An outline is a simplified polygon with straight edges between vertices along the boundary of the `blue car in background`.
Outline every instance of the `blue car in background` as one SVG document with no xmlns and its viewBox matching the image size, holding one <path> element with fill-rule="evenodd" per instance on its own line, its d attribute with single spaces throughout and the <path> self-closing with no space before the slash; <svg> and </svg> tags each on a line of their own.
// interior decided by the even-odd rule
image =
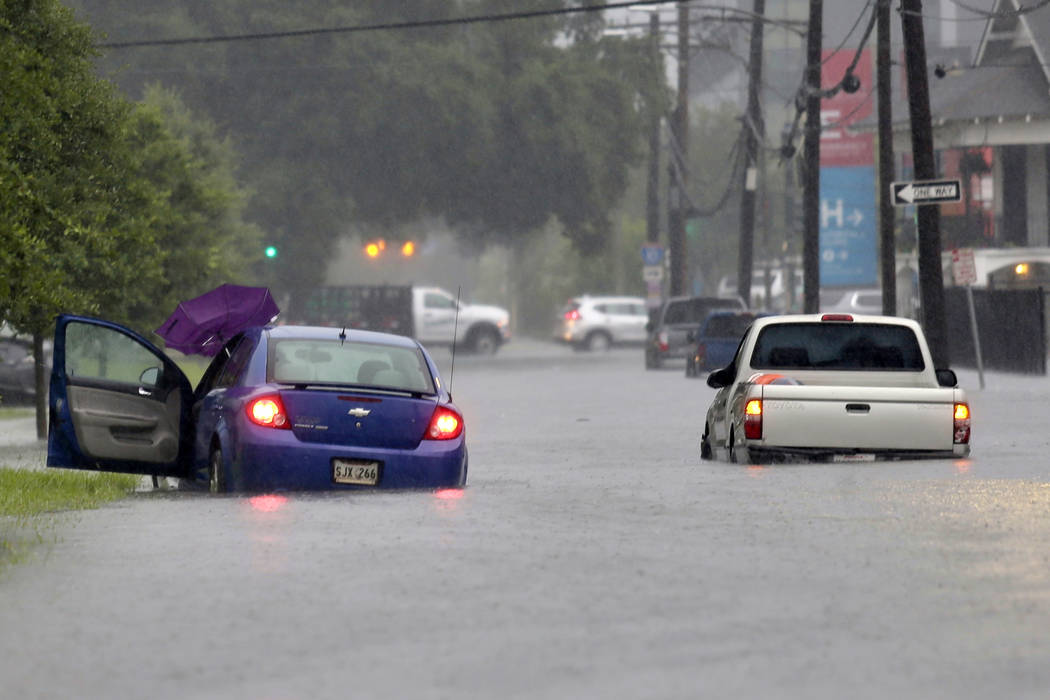
<svg viewBox="0 0 1050 700">
<path fill-rule="evenodd" d="M 690 335 L 689 339 L 692 345 L 692 351 L 687 355 L 685 373 L 686 377 L 698 377 L 703 372 L 721 368 L 730 364 L 746 330 L 756 318 L 773 315 L 772 313 L 743 311 L 732 311 L 723 310 L 710 313 Z"/>
<path fill-rule="evenodd" d="M 412 338 L 377 332 L 301 326 L 251 326 L 228 341 L 213 359 L 195 389 L 172 359 L 134 331 L 104 320 L 62 314 L 55 327 L 47 466 L 179 477 L 215 492 L 232 491 L 464 487 L 468 464 L 464 422 L 427 351 Z"/>
</svg>

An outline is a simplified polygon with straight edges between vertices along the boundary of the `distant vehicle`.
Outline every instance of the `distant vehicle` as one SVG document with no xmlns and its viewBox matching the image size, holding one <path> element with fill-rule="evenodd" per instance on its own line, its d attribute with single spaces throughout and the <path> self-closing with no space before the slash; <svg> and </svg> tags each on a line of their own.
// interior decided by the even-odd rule
<svg viewBox="0 0 1050 700">
<path fill-rule="evenodd" d="M 645 300 L 640 297 L 624 296 L 585 296 L 573 297 L 559 313 L 554 337 L 556 341 L 567 343 L 580 350 L 593 351 L 604 351 L 615 345 L 642 344 L 646 338 L 646 325 L 649 315 Z"/>
<path fill-rule="evenodd" d="M 756 463 L 794 459 L 815 459 L 846 462 L 933 457 L 966 457 L 970 451 L 971 424 L 968 401 L 952 369 L 936 369 L 920 325 L 913 320 L 894 317 L 838 314 L 776 316 L 754 320 L 730 365 L 709 374 L 707 384 L 719 390 L 708 410 L 701 439 L 701 458 L 710 459 L 725 454 L 729 460 Z"/>
<path fill-rule="evenodd" d="M 692 297 L 683 296 L 668 298 L 658 310 L 654 321 L 646 324 L 647 336 L 645 347 L 645 369 L 658 369 L 668 360 L 683 360 L 692 353 L 692 344 L 688 338 L 688 334 L 696 329 L 700 322 L 704 320 L 711 311 L 719 309 L 746 310 L 743 301 L 736 297 L 731 298 L 711 297 Z"/>
<path fill-rule="evenodd" d="M 822 312 L 834 313 L 839 312 L 846 313 L 879 315 L 883 313 L 882 293 L 880 288 L 820 288 L 820 308 Z"/>
<path fill-rule="evenodd" d="M 770 315 L 769 313 L 756 313 L 748 311 L 714 311 L 708 315 L 695 332 L 691 332 L 688 337 L 693 344 L 693 351 L 686 359 L 685 377 L 699 377 L 706 371 L 718 369 L 727 365 L 731 362 L 743 336 L 747 329 L 755 319 Z"/>
<path fill-rule="evenodd" d="M 325 327 L 269 326 L 248 328 L 224 344 L 193 391 L 186 376 L 166 354 L 133 331 L 108 321 L 64 314 L 57 319 L 51 385 L 47 466 L 179 477 L 217 492 L 240 491 L 461 487 L 466 481 L 468 462 L 463 419 L 428 352 L 417 341 L 399 335 Z"/>
<path fill-rule="evenodd" d="M 35 371 L 32 343 L 29 339 L 20 337 L 0 337 L 0 405 L 28 404 L 33 402 L 36 396 Z M 46 368 L 50 372 L 51 356 L 51 341 L 45 341 L 44 347 Z"/>
<path fill-rule="evenodd" d="M 464 303 L 446 290 L 436 287 L 401 285 L 343 285 L 317 287 L 299 304 L 295 305 L 291 314 L 297 322 L 309 325 L 335 326 L 373 330 L 414 337 L 426 346 L 452 346 L 454 341 L 458 349 L 485 355 L 493 354 L 511 338 L 509 312 L 501 307 Z"/>
</svg>

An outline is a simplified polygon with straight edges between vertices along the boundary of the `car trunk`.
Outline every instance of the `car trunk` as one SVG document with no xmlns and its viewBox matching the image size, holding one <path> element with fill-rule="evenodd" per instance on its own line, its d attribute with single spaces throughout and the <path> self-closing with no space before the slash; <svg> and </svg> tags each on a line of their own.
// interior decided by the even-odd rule
<svg viewBox="0 0 1050 700">
<path fill-rule="evenodd" d="M 327 391 L 286 389 L 279 392 L 292 422 L 292 429 L 297 438 L 304 442 L 393 449 L 413 449 L 419 444 L 432 416 L 436 403 L 435 398 L 419 398 L 396 395 Z"/>
<path fill-rule="evenodd" d="M 763 385 L 762 439 L 765 445 L 780 447 L 813 447 L 912 450 L 951 450 L 953 445 L 953 416 L 956 390 L 949 388 L 864 387 L 775 385 Z M 814 426 L 820 427 L 815 435 Z"/>
</svg>

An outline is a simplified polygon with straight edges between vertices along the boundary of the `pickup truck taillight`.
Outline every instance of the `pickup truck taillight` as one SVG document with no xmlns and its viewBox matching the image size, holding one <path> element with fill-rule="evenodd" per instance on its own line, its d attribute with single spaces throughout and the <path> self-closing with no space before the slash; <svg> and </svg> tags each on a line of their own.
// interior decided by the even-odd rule
<svg viewBox="0 0 1050 700">
<path fill-rule="evenodd" d="M 963 403 L 956 403 L 954 406 L 954 425 L 953 442 L 956 444 L 968 444 L 970 439 L 971 429 L 969 408 L 967 404 Z"/>
<path fill-rule="evenodd" d="M 746 438 L 751 439 L 762 439 L 762 403 L 761 399 L 750 399 L 745 406 L 744 415 L 744 433 Z"/>
</svg>

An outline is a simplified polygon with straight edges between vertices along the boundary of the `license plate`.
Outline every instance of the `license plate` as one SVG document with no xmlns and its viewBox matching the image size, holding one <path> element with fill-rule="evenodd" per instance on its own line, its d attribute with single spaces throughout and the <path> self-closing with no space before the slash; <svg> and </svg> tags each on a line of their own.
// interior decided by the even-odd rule
<svg viewBox="0 0 1050 700">
<path fill-rule="evenodd" d="M 368 485 L 376 485 L 379 475 L 380 463 L 376 461 L 343 459 L 337 458 L 332 460 L 334 483 Z"/>
<path fill-rule="evenodd" d="M 833 456 L 832 461 L 837 462 L 871 462 L 875 461 L 875 455 L 871 453 L 858 453 L 856 454 L 837 454 Z"/>
</svg>

